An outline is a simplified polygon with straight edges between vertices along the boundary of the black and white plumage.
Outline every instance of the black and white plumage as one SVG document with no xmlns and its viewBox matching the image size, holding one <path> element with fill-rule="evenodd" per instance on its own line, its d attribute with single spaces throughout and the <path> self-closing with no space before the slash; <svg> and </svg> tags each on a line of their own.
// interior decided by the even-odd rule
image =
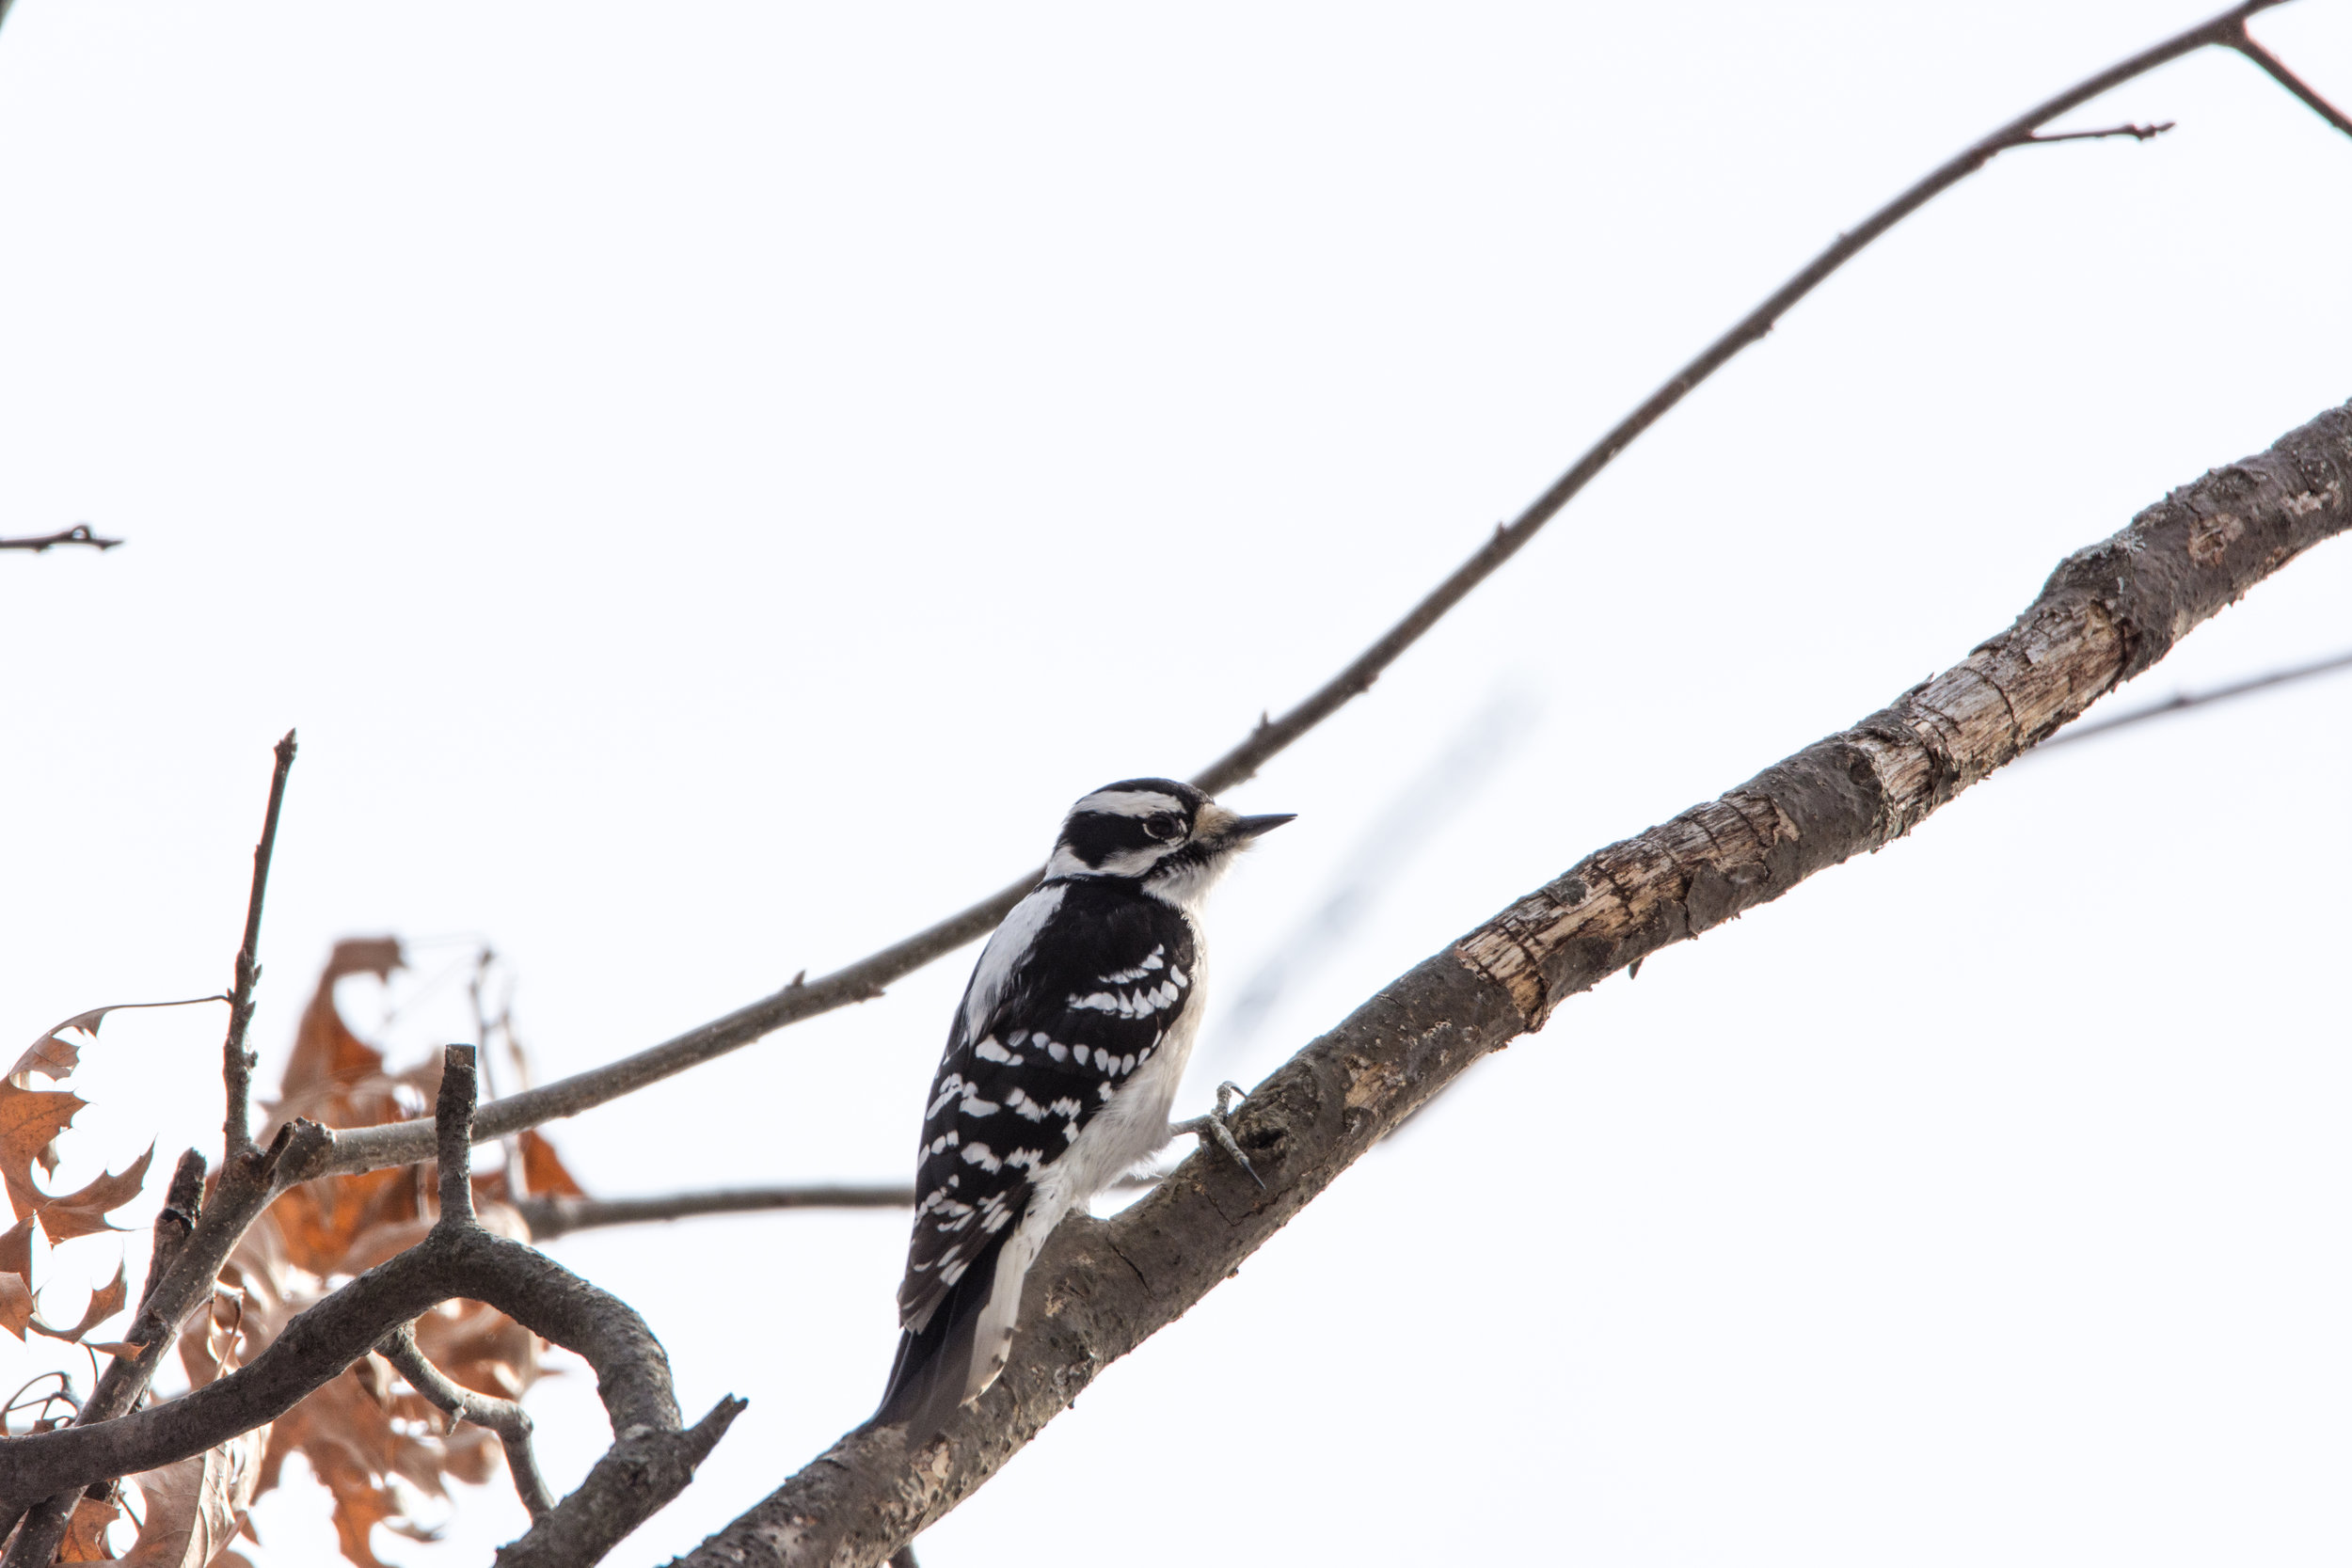
<svg viewBox="0 0 2352 1568">
<path fill-rule="evenodd" d="M 911 1423 L 910 1443 L 925 1441 L 962 1404 L 981 1395 L 1001 1371 L 1017 1318 L 1023 1283 L 1046 1237 L 1064 1216 L 1175 1135 L 1168 1117 L 1201 1015 L 1206 950 L 1198 921 L 1200 901 L 1237 851 L 1289 816 L 1241 817 L 1184 783 L 1152 777 L 1111 784 L 1075 802 L 1065 820 L 1042 881 L 1009 914 L 983 949 L 954 1020 L 923 1120 L 914 1234 L 898 1299 L 902 1337 L 877 1421 Z"/>
</svg>

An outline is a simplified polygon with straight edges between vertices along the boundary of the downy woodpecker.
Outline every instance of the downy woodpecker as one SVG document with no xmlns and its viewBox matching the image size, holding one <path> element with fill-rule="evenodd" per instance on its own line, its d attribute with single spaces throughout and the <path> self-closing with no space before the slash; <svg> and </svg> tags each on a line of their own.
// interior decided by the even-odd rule
<svg viewBox="0 0 2352 1568">
<path fill-rule="evenodd" d="M 1238 852 L 1291 816 L 1239 816 L 1184 783 L 1147 777 L 1111 784 L 1077 800 L 1067 815 L 1041 884 L 1015 907 L 983 949 L 954 1019 L 922 1123 L 914 1236 L 898 1301 L 902 1336 L 877 1420 L 910 1423 L 909 1444 L 921 1444 L 993 1383 L 1005 1365 L 1026 1274 L 1052 1230 L 1065 1215 L 1182 1132 L 1205 1132 L 1248 1169 L 1221 1117 L 1231 1085 L 1219 1089 L 1219 1112 L 1177 1125 L 1167 1119 L 1201 1017 L 1206 948 L 1199 920 L 1203 896 Z"/>
</svg>

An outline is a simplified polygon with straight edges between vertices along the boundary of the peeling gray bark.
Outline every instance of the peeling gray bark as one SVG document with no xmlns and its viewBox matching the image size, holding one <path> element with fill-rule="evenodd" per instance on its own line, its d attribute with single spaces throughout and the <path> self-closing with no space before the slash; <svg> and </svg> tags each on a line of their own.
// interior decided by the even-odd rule
<svg viewBox="0 0 2352 1568">
<path fill-rule="evenodd" d="M 1365 1151 L 1482 1056 L 1541 1026 L 1561 1002 L 1667 945 L 1697 936 L 1856 854 L 1879 849 L 2163 657 L 2181 637 L 2311 546 L 2352 527 L 2352 404 L 2322 415 L 2261 455 L 2214 471 L 2137 515 L 2122 531 L 2067 559 L 2011 626 L 1855 726 L 1813 744 L 1716 800 L 1594 854 L 1402 975 L 1252 1093 L 1233 1126 L 1266 1191 L 1214 1153 L 1189 1159 L 1151 1196 L 1108 1223 L 1077 1215 L 1057 1230 L 1030 1276 L 1010 1363 L 999 1383 L 930 1444 L 910 1453 L 901 1427 L 860 1427 L 677 1563 L 676 1568 L 866 1568 L 881 1561 L 984 1482 L 1106 1367 L 1198 1302 Z"/>
</svg>

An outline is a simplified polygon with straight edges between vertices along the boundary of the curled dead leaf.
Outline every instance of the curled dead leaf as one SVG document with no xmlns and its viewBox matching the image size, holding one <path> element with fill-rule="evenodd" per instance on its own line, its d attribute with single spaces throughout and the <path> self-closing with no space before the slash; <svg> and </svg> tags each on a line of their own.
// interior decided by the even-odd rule
<svg viewBox="0 0 2352 1568">
<path fill-rule="evenodd" d="M 23 1088 L 30 1085 L 24 1081 L 36 1072 L 54 1081 L 60 1081 L 79 1064 L 79 1047 L 62 1037 L 66 1031 L 78 1031 L 95 1039 L 104 1018 L 113 1011 L 177 1007 L 227 999 L 218 994 L 167 1002 L 107 1005 L 82 1012 L 54 1026 L 26 1049 L 4 1076 Z"/>
<path fill-rule="evenodd" d="M 31 1232 L 35 1220 L 29 1213 L 0 1235 L 0 1273 L 16 1274 L 29 1289 L 31 1281 Z"/>
<path fill-rule="evenodd" d="M 37 1041 L 23 1053 L 8 1075 L 20 1087 L 29 1087 L 29 1076 L 38 1073 L 55 1082 L 62 1080 L 79 1065 L 79 1048 L 62 1037 L 54 1030 Z M 73 1026 L 70 1023 L 58 1025 L 58 1029 Z"/>
<path fill-rule="evenodd" d="M 395 935 L 368 939 L 345 939 L 335 943 L 322 976 L 322 987 L 331 987 L 334 981 L 348 974 L 372 973 L 380 980 L 389 980 L 391 971 L 406 967 L 403 944 Z"/>
<path fill-rule="evenodd" d="M 121 1561 L 138 1568 L 209 1568 L 233 1541 L 240 1516 L 252 1502 L 270 1428 L 263 1427 L 199 1455 L 133 1477 L 146 1501 L 146 1513 L 135 1543 Z"/>
<path fill-rule="evenodd" d="M 109 1284 L 92 1292 L 80 1321 L 72 1330 L 57 1330 L 37 1323 L 32 1325 L 34 1330 L 50 1338 L 77 1342 L 92 1330 L 122 1309 L 127 1301 L 127 1281 L 126 1265 L 119 1261 L 116 1276 Z"/>
<path fill-rule="evenodd" d="M 33 1292 L 21 1275 L 11 1272 L 0 1273 L 0 1325 L 23 1341 L 26 1337 L 26 1330 L 34 1315 L 35 1304 Z"/>
<path fill-rule="evenodd" d="M 91 1498 L 86 1496 L 78 1499 L 56 1561 L 73 1563 L 116 1560 L 105 1540 L 105 1530 L 122 1515 L 119 1505 L 109 1499 Z"/>
<path fill-rule="evenodd" d="M 86 1235 L 124 1228 L 107 1223 L 107 1213 L 138 1196 L 154 1153 L 152 1145 L 121 1174 L 102 1174 L 74 1194 L 42 1197 L 38 1210 L 42 1229 L 54 1244 Z"/>
<path fill-rule="evenodd" d="M 536 1196 L 585 1196 L 584 1190 L 563 1164 L 552 1144 L 536 1131 L 526 1130 L 519 1137 L 525 1185 L 530 1195 Z"/>
<path fill-rule="evenodd" d="M 70 1124 L 74 1115 L 87 1103 L 70 1091 L 24 1089 L 0 1080 L 0 1181 L 4 1181 L 12 1206 L 19 1218 L 37 1211 L 48 1198 L 34 1184 L 30 1169 L 55 1136 Z"/>
</svg>

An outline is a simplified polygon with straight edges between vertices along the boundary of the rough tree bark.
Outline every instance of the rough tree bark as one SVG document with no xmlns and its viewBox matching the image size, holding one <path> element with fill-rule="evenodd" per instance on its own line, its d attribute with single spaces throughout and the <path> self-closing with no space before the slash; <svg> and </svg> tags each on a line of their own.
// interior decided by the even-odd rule
<svg viewBox="0 0 2352 1568">
<path fill-rule="evenodd" d="M 2265 453 L 2217 470 L 2142 513 L 2119 533 L 2065 560 L 2018 620 L 1953 666 L 1851 728 L 1808 746 L 1721 797 L 1594 854 L 1405 974 L 1259 1086 L 1235 1119 L 1235 1134 L 1267 1186 L 1263 1192 L 1216 1154 L 1192 1157 L 1148 1197 L 1107 1223 L 1076 1215 L 1058 1230 L 1031 1275 L 1010 1362 L 999 1384 L 930 1445 L 910 1453 L 900 1427 L 860 1427 L 677 1563 L 676 1568 L 862 1568 L 879 1562 L 982 1484 L 1105 1368 L 1199 1301 L 1364 1152 L 1480 1058 L 1539 1028 L 1563 1001 L 1667 945 L 1696 937 L 1857 854 L 1879 849 L 2155 662 L 2184 635 L 2312 545 L 2352 527 L 2352 403 L 2291 432 Z"/>
</svg>

